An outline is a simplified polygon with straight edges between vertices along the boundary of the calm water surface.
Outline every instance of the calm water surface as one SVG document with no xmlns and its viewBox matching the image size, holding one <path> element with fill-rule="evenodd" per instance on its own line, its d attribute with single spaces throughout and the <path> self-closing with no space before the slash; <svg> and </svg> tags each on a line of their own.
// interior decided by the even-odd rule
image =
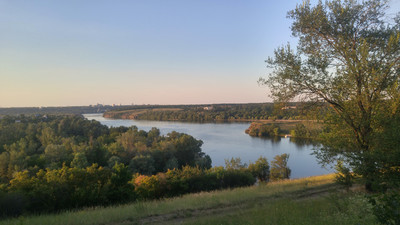
<svg viewBox="0 0 400 225">
<path fill-rule="evenodd" d="M 211 156 L 213 166 L 225 166 L 225 159 L 230 159 L 233 157 L 240 157 L 243 163 L 247 163 L 256 161 L 261 156 L 267 157 L 270 162 L 275 155 L 286 153 L 290 155 L 288 164 L 292 171 L 291 178 L 297 178 L 325 174 L 330 173 L 333 171 L 321 167 L 317 162 L 315 157 L 312 154 L 313 145 L 307 144 L 298 144 L 291 142 L 289 138 L 268 139 L 256 138 L 251 137 L 243 132 L 249 127 L 250 123 L 195 123 L 173 122 L 159 121 L 127 120 L 111 119 L 105 118 L 100 114 L 83 114 L 88 120 L 96 120 L 110 127 L 127 126 L 125 127 L 136 126 L 140 129 L 148 131 L 153 127 L 157 127 L 163 135 L 167 134 L 172 131 L 175 131 L 189 134 L 196 138 L 203 141 L 202 151 Z"/>
</svg>

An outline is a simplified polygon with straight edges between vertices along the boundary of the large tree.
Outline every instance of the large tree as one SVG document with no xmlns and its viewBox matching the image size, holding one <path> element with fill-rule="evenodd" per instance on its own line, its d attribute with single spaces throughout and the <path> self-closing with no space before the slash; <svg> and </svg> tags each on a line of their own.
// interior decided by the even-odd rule
<svg viewBox="0 0 400 225">
<path fill-rule="evenodd" d="M 326 134 L 325 145 L 318 152 L 321 159 L 328 161 L 339 156 L 347 160 L 355 172 L 361 175 L 365 178 L 367 188 L 371 189 L 375 181 L 376 174 L 382 173 L 382 167 L 392 168 L 398 166 L 399 162 L 390 162 L 386 159 L 379 159 L 375 156 L 388 152 L 399 151 L 399 146 L 393 145 L 389 148 L 380 148 L 379 142 L 381 137 L 389 128 L 387 121 L 393 118 L 399 118 L 400 104 L 399 92 L 400 88 L 400 13 L 392 18 L 387 14 L 388 2 L 383 0 L 367 0 L 362 2 L 354 0 L 333 0 L 324 2 L 320 1 L 314 6 L 307 0 L 288 13 L 288 18 L 293 19 L 292 29 L 293 36 L 300 38 L 296 51 L 288 45 L 275 50 L 274 57 L 269 58 L 267 62 L 272 69 L 267 78 L 261 78 L 260 82 L 269 86 L 275 101 L 283 102 L 293 100 L 301 100 L 330 106 L 326 121 Z M 393 138 L 400 138 L 400 134 Z"/>
</svg>

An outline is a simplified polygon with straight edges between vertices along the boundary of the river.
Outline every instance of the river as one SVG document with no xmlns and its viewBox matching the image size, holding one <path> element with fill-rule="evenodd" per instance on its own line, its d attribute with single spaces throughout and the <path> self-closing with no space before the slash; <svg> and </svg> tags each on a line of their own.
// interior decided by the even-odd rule
<svg viewBox="0 0 400 225">
<path fill-rule="evenodd" d="M 277 155 L 285 153 L 290 154 L 288 165 L 292 171 L 291 178 L 297 178 L 332 173 L 332 170 L 323 168 L 319 165 L 314 155 L 311 155 L 314 146 L 311 144 L 301 144 L 292 142 L 289 138 L 263 139 L 264 138 L 251 137 L 243 132 L 249 127 L 250 123 L 194 123 L 178 122 L 156 121 L 130 120 L 111 119 L 105 118 L 100 114 L 84 114 L 83 116 L 90 120 L 96 120 L 105 125 L 111 127 L 126 126 L 136 126 L 140 129 L 148 131 L 153 127 L 157 127 L 163 135 L 167 134 L 172 131 L 186 133 L 194 137 L 203 141 L 202 150 L 211 157 L 213 166 L 225 166 L 225 159 L 230 159 L 233 157 L 240 157 L 243 163 L 255 162 L 260 156 L 264 156 L 270 161 Z"/>
</svg>

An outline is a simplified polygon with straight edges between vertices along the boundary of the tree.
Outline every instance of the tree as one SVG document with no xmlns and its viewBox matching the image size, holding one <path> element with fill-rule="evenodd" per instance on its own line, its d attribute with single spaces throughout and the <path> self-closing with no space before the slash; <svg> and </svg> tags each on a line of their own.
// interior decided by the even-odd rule
<svg viewBox="0 0 400 225">
<path fill-rule="evenodd" d="M 375 136 L 384 128 L 384 122 L 399 113 L 400 100 L 399 96 L 400 88 L 400 14 L 396 17 L 389 20 L 385 12 L 388 6 L 386 0 L 367 0 L 360 3 L 355 0 L 329 0 L 312 6 L 307 0 L 288 13 L 288 17 L 294 20 L 291 28 L 294 36 L 300 38 L 296 52 L 289 45 L 276 49 L 274 55 L 266 61 L 273 69 L 267 79 L 260 78 L 260 82 L 269 86 L 275 101 L 282 102 L 296 99 L 315 103 L 315 106 L 329 105 L 328 115 L 325 121 L 326 130 L 324 145 L 317 153 L 322 162 L 329 162 L 338 157 L 344 160 L 352 167 L 354 172 L 362 176 L 365 180 L 366 188 L 372 190 L 377 176 L 383 172 L 376 165 L 375 153 L 378 140 Z"/>
<path fill-rule="evenodd" d="M 110 180 L 110 187 L 108 197 L 111 202 L 127 202 L 131 200 L 134 196 L 133 189 L 134 189 L 133 185 L 128 182 L 132 179 L 132 174 L 129 169 L 128 167 L 121 163 L 121 164 L 116 163 L 112 169 L 112 174 Z"/>
<path fill-rule="evenodd" d="M 296 124 L 295 128 L 292 133 L 291 131 L 292 137 L 299 137 L 304 138 L 309 137 L 309 135 L 307 129 L 304 124 L 300 123 L 298 124 Z"/>
<path fill-rule="evenodd" d="M 174 157 L 178 160 L 179 169 L 186 165 L 193 166 L 195 165 L 195 160 L 204 156 L 204 153 L 201 152 L 201 145 L 204 143 L 200 140 L 198 140 L 191 136 L 186 134 L 174 132 L 171 132 L 168 138 L 173 142 L 175 149 Z"/>
<path fill-rule="evenodd" d="M 147 155 L 147 156 L 142 155 L 138 155 L 138 156 L 133 157 L 130 162 L 129 166 L 131 169 L 133 173 L 137 173 L 146 175 L 150 175 L 154 173 L 155 171 L 154 164 L 154 160 L 151 156 Z"/>
<path fill-rule="evenodd" d="M 276 180 L 289 179 L 291 174 L 291 171 L 287 164 L 289 158 L 289 154 L 284 153 L 284 154 L 275 156 L 273 161 L 271 161 L 271 167 L 270 176 L 271 180 Z"/>
<path fill-rule="evenodd" d="M 270 169 L 269 164 L 267 158 L 260 156 L 260 157 L 254 164 L 252 163 L 249 164 L 248 169 L 253 175 L 254 177 L 258 178 L 259 181 L 263 181 L 265 182 L 269 181 L 270 175 Z"/>
<path fill-rule="evenodd" d="M 212 161 L 210 156 L 208 155 L 206 155 L 202 157 L 198 157 L 196 160 L 195 165 L 202 169 L 210 169 L 212 166 Z"/>
<path fill-rule="evenodd" d="M 72 160 L 72 156 L 70 152 L 68 152 L 64 145 L 58 145 L 50 144 L 45 148 L 44 153 L 45 158 L 49 168 L 55 169 L 61 167 L 63 163 L 65 163 L 69 164 Z"/>
<path fill-rule="evenodd" d="M 230 160 L 226 159 L 225 160 L 225 168 L 228 170 L 238 170 L 243 169 L 247 167 L 246 163 L 242 163 L 240 158 L 233 158 L 233 156 Z"/>
<path fill-rule="evenodd" d="M 73 159 L 71 163 L 71 167 L 74 167 L 82 169 L 83 168 L 85 168 L 90 165 L 89 164 L 86 157 L 84 153 L 80 152 L 75 154 Z"/>
</svg>

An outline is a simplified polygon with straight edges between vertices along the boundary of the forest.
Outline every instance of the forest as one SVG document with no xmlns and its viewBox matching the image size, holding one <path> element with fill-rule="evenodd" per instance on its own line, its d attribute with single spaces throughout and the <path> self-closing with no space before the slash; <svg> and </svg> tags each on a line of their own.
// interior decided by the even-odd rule
<svg viewBox="0 0 400 225">
<path fill-rule="evenodd" d="M 255 163 L 244 164 L 238 159 L 226 160 L 226 167 L 211 167 L 211 158 L 201 150 L 202 141 L 184 133 L 172 132 L 163 136 L 156 127 L 148 131 L 140 130 L 136 127 L 107 127 L 94 120 L 90 121 L 80 116 L 33 115 L 29 116 L 20 116 L 6 116 L 0 120 L 0 216 L 15 216 L 27 213 L 50 212 L 92 206 L 119 204 L 139 200 L 177 196 L 187 193 L 253 185 L 257 180 L 262 181 L 285 179 L 290 178 L 290 170 L 287 166 L 288 155 L 275 156 L 270 168 L 267 159 L 261 157 Z"/>
</svg>

